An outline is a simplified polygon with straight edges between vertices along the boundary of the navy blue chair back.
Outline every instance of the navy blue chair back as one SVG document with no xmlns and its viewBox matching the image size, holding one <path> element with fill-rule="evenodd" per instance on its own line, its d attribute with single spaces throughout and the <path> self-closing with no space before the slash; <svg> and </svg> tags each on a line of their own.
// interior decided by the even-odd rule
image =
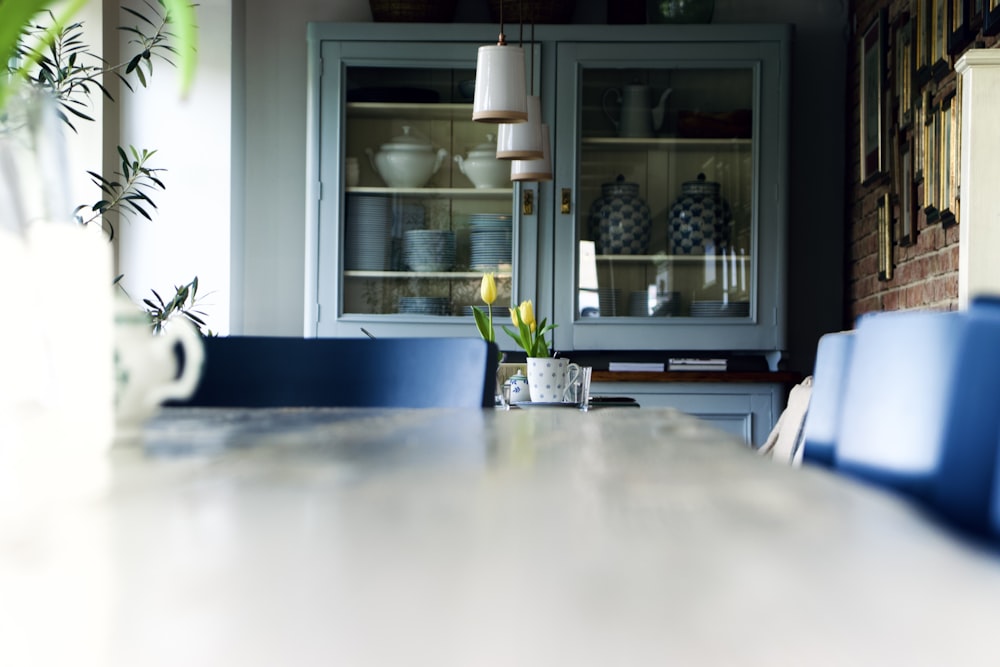
<svg viewBox="0 0 1000 667">
<path fill-rule="evenodd" d="M 825 334 L 818 342 L 810 399 L 803 426 L 803 461 L 829 466 L 833 466 L 835 449 L 841 422 L 841 414 L 846 385 L 847 374 L 855 335 L 850 331 Z"/>
<path fill-rule="evenodd" d="M 840 431 L 834 454 L 837 470 L 912 494 L 956 523 L 976 530 L 992 530 L 993 491 L 996 481 L 998 438 L 1000 431 L 1000 307 L 981 303 L 966 312 L 896 312 L 867 317 L 858 323 L 848 374 Z"/>
<path fill-rule="evenodd" d="M 498 350 L 495 344 L 472 338 L 413 338 L 347 339 L 235 336 L 205 338 L 205 358 L 200 385 L 190 399 L 173 405 L 216 407 L 468 407 L 490 407 L 494 406 Z"/>
</svg>

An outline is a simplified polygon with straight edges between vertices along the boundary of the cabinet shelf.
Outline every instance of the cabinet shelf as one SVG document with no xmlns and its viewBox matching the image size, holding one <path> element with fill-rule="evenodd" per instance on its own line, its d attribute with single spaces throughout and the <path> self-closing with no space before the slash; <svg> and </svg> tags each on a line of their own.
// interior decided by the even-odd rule
<svg viewBox="0 0 1000 667">
<path fill-rule="evenodd" d="M 752 145 L 752 139 L 746 138 L 685 138 L 671 137 L 649 138 L 593 137 L 586 137 L 582 139 L 582 146 L 598 150 L 679 150 L 688 149 L 693 150 L 718 149 L 728 147 L 742 149 L 749 149 Z"/>
<path fill-rule="evenodd" d="M 350 278 L 414 279 L 439 279 L 462 280 L 470 279 L 481 280 L 483 271 L 455 271 L 433 272 L 356 270 L 345 270 L 344 276 Z M 508 271 L 495 273 L 495 280 L 511 279 L 511 273 Z"/>
<path fill-rule="evenodd" d="M 347 104 L 347 111 L 350 116 L 362 118 L 384 119 L 389 118 L 405 118 L 409 120 L 467 120 L 472 122 L 472 113 L 473 105 L 469 103 L 394 103 L 372 102 L 353 102 Z"/>
<path fill-rule="evenodd" d="M 662 262 L 666 261 L 677 262 L 697 263 L 709 260 L 731 260 L 732 256 L 712 255 L 707 255 L 673 254 L 669 255 L 665 254 L 647 255 L 603 255 L 599 254 L 594 256 L 598 263 L 639 263 Z"/>
<path fill-rule="evenodd" d="M 346 188 L 346 192 L 353 194 L 362 194 L 392 196 L 401 196 L 427 198 L 474 199 L 499 199 L 512 196 L 513 188 L 403 188 L 385 187 L 357 186 Z"/>
</svg>

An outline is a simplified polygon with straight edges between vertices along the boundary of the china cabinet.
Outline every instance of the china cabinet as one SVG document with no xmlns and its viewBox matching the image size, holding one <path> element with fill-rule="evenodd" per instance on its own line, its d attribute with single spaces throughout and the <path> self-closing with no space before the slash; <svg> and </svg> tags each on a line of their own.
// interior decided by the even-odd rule
<svg viewBox="0 0 1000 667">
<path fill-rule="evenodd" d="M 534 92 L 540 95 L 543 120 L 552 128 L 553 181 L 513 184 L 471 172 L 468 163 L 480 161 L 482 173 L 496 168 L 483 160 L 498 129 L 470 120 L 477 47 L 496 42 L 496 25 L 314 24 L 309 25 L 308 207 L 305 335 L 358 336 L 362 327 L 378 335 L 475 336 L 470 307 L 479 304 L 479 282 L 483 271 L 496 271 L 501 314 L 510 303 L 532 298 L 536 312 L 555 322 L 554 347 L 567 356 L 576 351 L 638 351 L 767 356 L 773 370 L 785 345 L 786 226 L 789 26 L 753 25 L 537 25 L 526 59 Z M 498 341 L 504 349 L 515 349 L 499 328 L 504 316 L 497 318 Z M 347 163 L 359 165 L 356 179 L 344 180 Z M 518 26 L 507 25 L 508 42 L 518 43 Z"/>
<path fill-rule="evenodd" d="M 559 350 L 668 350 L 763 353 L 775 358 L 784 347 L 788 27 L 751 25 L 537 26 L 527 60 L 553 139 L 554 180 L 549 183 L 472 182 L 465 166 L 495 139 L 496 126 L 471 121 L 471 94 L 478 46 L 496 41 L 496 25 L 338 24 L 310 24 L 306 335 L 355 336 L 361 327 L 388 335 L 469 335 L 482 271 L 497 272 L 500 307 L 528 298 L 557 324 L 554 345 Z M 345 183 L 345 162 L 359 164 L 357 183 Z M 516 44 L 517 26 L 507 26 L 508 40 Z"/>
</svg>

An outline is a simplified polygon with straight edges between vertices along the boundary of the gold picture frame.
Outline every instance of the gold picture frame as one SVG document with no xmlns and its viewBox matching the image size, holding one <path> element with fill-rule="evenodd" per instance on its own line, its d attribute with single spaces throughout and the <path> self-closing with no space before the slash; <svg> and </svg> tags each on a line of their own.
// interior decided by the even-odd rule
<svg viewBox="0 0 1000 667">
<path fill-rule="evenodd" d="M 885 70 L 885 11 L 881 9 L 860 39 L 860 180 L 863 184 L 885 174 L 884 126 Z"/>
<path fill-rule="evenodd" d="M 939 216 L 940 221 L 948 225 L 953 219 L 953 213 L 950 208 L 954 172 L 953 165 L 950 158 L 954 141 L 952 135 L 953 103 L 954 95 L 941 100 L 938 109 L 937 138 L 937 144 L 939 174 L 937 180 L 937 197 Z"/>
<path fill-rule="evenodd" d="M 897 122 L 900 129 L 909 127 L 913 119 L 913 88 L 914 62 L 913 23 L 908 14 L 903 14 L 896 26 L 893 34 L 894 56 L 894 76 L 895 92 L 897 100 Z"/>
<path fill-rule="evenodd" d="M 1000 0 L 988 0 L 983 12 L 983 26 L 982 31 L 984 36 L 991 36 L 1000 33 Z"/>
<path fill-rule="evenodd" d="M 901 138 L 899 151 L 900 157 L 899 169 L 900 173 L 900 180 L 898 200 L 900 208 L 899 217 L 899 245 L 904 246 L 913 245 L 916 241 L 916 237 L 915 186 L 913 175 L 914 159 L 913 147 L 920 142 L 905 141 Z"/>
<path fill-rule="evenodd" d="M 877 218 L 878 258 L 878 279 L 882 281 L 892 280 L 894 267 L 893 258 L 893 223 L 891 194 L 885 193 L 878 199 Z"/>
<path fill-rule="evenodd" d="M 937 107 L 931 104 L 929 91 L 925 91 L 924 124 L 922 129 L 923 159 L 923 191 L 922 206 L 928 224 L 937 221 L 938 213 L 938 202 L 940 173 L 938 168 L 940 164 L 939 158 L 938 129 L 940 122 L 940 118 Z"/>
</svg>

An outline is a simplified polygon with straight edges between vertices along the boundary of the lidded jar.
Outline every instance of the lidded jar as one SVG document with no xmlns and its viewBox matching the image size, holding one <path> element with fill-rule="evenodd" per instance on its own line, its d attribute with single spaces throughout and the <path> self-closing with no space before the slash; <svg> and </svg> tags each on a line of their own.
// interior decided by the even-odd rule
<svg viewBox="0 0 1000 667">
<path fill-rule="evenodd" d="M 389 187 L 410 188 L 423 187 L 438 170 L 448 153 L 443 147 L 435 151 L 430 142 L 412 134 L 410 126 L 403 125 L 403 134 L 383 144 L 377 153 L 370 148 L 365 149 L 373 169 Z"/>
<path fill-rule="evenodd" d="M 714 255 L 729 246 L 733 220 L 729 203 L 720 196 L 720 183 L 707 181 L 704 174 L 700 173 L 695 181 L 683 182 L 681 195 L 676 199 L 670 210 L 669 219 L 669 233 L 673 254 L 699 255 Z"/>
<path fill-rule="evenodd" d="M 637 183 L 625 182 L 623 175 L 618 175 L 615 182 L 602 184 L 602 195 L 592 203 L 589 218 L 589 227 L 590 237 L 595 243 L 597 253 L 608 255 L 641 255 L 647 252 L 650 236 L 651 219 L 649 207 L 639 195 L 639 187 Z"/>
</svg>

